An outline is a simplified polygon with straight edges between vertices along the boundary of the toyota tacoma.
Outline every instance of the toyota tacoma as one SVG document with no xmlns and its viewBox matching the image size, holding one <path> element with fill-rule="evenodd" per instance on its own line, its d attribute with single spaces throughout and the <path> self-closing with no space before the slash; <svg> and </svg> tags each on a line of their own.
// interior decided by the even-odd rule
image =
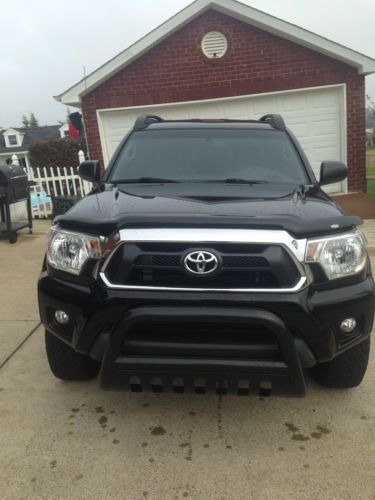
<svg viewBox="0 0 375 500">
<path fill-rule="evenodd" d="M 257 394 L 268 395 L 272 392 L 299 395 L 305 394 L 305 374 L 309 371 L 320 385 L 342 389 L 359 385 L 367 368 L 374 311 L 374 284 L 360 218 L 344 214 L 340 207 L 322 190 L 322 186 L 341 183 L 346 177 L 346 165 L 337 161 L 323 161 L 318 182 L 305 153 L 281 116 L 272 114 L 257 120 L 165 120 L 156 116 L 140 116 L 129 134 L 122 140 L 103 175 L 98 161 L 86 161 L 80 165 L 80 176 L 94 185 L 92 192 L 64 214 L 56 217 L 48 237 L 48 247 L 38 287 L 40 313 L 45 329 L 46 351 L 53 375 L 64 380 L 83 380 L 98 377 L 102 388 L 126 388 L 134 391 Z"/>
</svg>

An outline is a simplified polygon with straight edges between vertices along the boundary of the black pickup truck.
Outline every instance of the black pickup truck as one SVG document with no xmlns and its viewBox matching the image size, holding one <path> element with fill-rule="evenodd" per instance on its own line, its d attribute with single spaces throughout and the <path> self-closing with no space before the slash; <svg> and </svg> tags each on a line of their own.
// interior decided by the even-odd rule
<svg viewBox="0 0 375 500">
<path fill-rule="evenodd" d="M 87 161 L 80 165 L 80 177 L 94 183 L 93 191 L 65 214 L 56 218 L 49 234 L 48 249 L 39 282 L 40 315 L 46 329 L 46 350 L 51 369 L 56 377 L 66 380 L 83 380 L 98 376 L 102 388 L 205 393 L 268 394 L 272 391 L 300 395 L 305 393 L 305 371 L 309 370 L 320 385 L 348 389 L 360 384 L 367 367 L 374 310 L 374 286 L 364 235 L 359 228 L 362 219 L 345 215 L 320 186 L 343 181 L 346 176 L 345 164 L 334 161 L 322 162 L 319 183 L 300 145 L 280 115 L 267 115 L 256 121 L 216 120 L 190 120 L 168 121 L 156 116 L 140 116 L 131 131 L 120 144 L 103 176 L 98 161 Z"/>
</svg>

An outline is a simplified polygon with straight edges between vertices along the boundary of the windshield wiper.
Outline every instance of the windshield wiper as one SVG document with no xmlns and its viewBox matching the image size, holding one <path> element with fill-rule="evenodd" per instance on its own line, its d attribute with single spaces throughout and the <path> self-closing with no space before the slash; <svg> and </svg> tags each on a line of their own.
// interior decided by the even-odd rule
<svg viewBox="0 0 375 500">
<path fill-rule="evenodd" d="M 278 198 L 279 199 L 287 198 L 291 196 L 293 197 L 294 201 L 296 201 L 300 198 L 301 200 L 305 200 L 307 194 L 311 191 L 315 192 L 314 191 L 318 188 L 318 184 L 314 184 L 301 184 L 297 186 L 290 192 Z"/>
<path fill-rule="evenodd" d="M 225 179 L 221 179 L 205 181 L 206 182 L 218 183 L 239 184 L 266 184 L 270 183 L 268 181 L 258 180 L 250 180 L 238 178 L 229 178 Z"/>
<path fill-rule="evenodd" d="M 160 178 L 154 177 L 138 177 L 140 178 L 125 179 L 113 181 L 112 180 L 113 184 L 125 184 L 130 183 L 128 184 L 135 183 L 177 183 L 180 181 L 169 179 Z"/>
</svg>

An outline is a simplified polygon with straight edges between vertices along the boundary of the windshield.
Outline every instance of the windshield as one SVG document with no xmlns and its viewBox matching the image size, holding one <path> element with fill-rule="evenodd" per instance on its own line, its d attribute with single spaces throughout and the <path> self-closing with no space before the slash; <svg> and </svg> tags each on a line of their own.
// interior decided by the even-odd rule
<svg viewBox="0 0 375 500">
<path fill-rule="evenodd" d="M 294 146 L 285 132 L 270 130 L 238 129 L 206 129 L 149 130 L 133 133 L 123 148 L 110 173 L 108 181 L 113 182 L 230 182 L 279 183 L 298 185 L 308 182 L 306 171 Z"/>
</svg>

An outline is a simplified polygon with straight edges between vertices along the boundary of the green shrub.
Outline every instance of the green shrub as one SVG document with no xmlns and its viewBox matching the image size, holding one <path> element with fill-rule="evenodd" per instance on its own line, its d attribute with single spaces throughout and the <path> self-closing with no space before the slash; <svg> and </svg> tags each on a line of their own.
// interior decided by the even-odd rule
<svg viewBox="0 0 375 500">
<path fill-rule="evenodd" d="M 79 150 L 83 150 L 86 157 L 87 149 L 85 139 L 81 138 L 73 139 L 63 138 L 61 139 L 42 140 L 33 142 L 29 149 L 31 166 L 34 168 L 41 168 L 48 167 L 54 169 L 57 167 L 64 168 L 77 167 L 79 163 L 78 154 Z"/>
</svg>

